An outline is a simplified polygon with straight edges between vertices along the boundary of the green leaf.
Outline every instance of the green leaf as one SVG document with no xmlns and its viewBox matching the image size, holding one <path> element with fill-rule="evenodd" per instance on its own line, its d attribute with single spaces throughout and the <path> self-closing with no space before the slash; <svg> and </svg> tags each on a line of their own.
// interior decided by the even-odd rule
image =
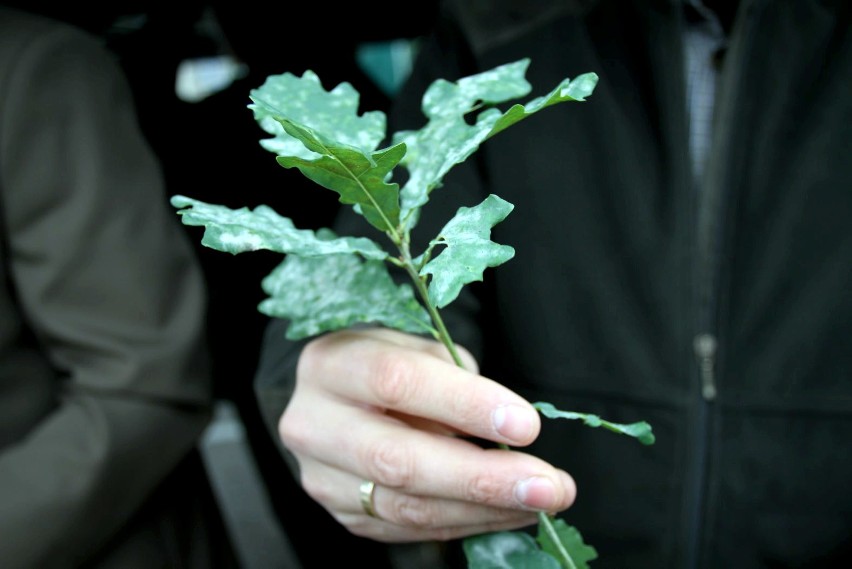
<svg viewBox="0 0 852 569">
<path fill-rule="evenodd" d="M 319 78 L 314 72 L 307 69 L 300 78 L 290 73 L 269 76 L 260 87 L 250 92 L 250 99 L 255 103 L 248 106 L 253 110 L 255 119 L 266 132 L 273 134 L 274 138 L 260 141 L 264 148 L 279 155 L 292 156 L 305 156 L 305 150 L 302 143 L 285 132 L 278 119 L 286 118 L 299 123 L 318 133 L 323 133 L 339 143 L 361 149 L 366 153 L 373 152 L 386 135 L 386 118 L 383 112 L 373 111 L 358 115 L 359 93 L 348 83 L 341 83 L 329 92 L 324 89 Z"/>
<path fill-rule="evenodd" d="M 597 415 L 566 411 L 557 410 L 552 404 L 544 402 L 537 402 L 532 405 L 543 415 L 548 418 L 559 418 L 575 420 L 581 420 L 587 425 L 591 427 L 602 427 L 615 432 L 637 438 L 639 442 L 646 445 L 652 445 L 655 441 L 655 437 L 649 424 L 645 421 L 628 424 L 622 424 L 610 422 L 602 419 Z"/>
<path fill-rule="evenodd" d="M 462 78 L 455 83 L 440 79 L 434 82 L 424 94 L 422 108 L 429 122 L 422 129 L 397 132 L 394 136 L 394 142 L 404 142 L 409 150 L 401 163 L 409 172 L 409 178 L 401 192 L 401 216 L 406 227 L 411 228 L 416 224 L 419 209 L 428 201 L 428 196 L 442 181 L 451 168 L 467 159 L 487 139 L 510 126 L 548 106 L 567 101 L 580 101 L 592 91 L 597 80 L 594 74 L 583 75 L 572 81 L 565 79 L 548 95 L 535 99 L 526 105 L 515 105 L 505 113 L 494 107 L 480 113 L 472 125 L 465 120 L 465 115 L 483 106 L 493 105 L 524 96 L 532 90 L 524 76 L 531 60 L 525 58 L 481 73 Z"/>
<path fill-rule="evenodd" d="M 270 296 L 259 304 L 259 310 L 266 315 L 290 320 L 285 337 L 296 340 L 347 327 L 357 323 L 376 323 L 415 334 L 434 333 L 428 313 L 417 301 L 410 286 L 396 284 L 388 273 L 386 265 L 382 261 L 364 260 L 355 255 L 344 254 L 319 257 L 302 257 L 291 254 L 262 281 L 262 288 Z"/>
<path fill-rule="evenodd" d="M 490 240 L 490 229 L 505 218 L 513 210 L 513 205 L 495 195 L 490 195 L 481 203 L 473 208 L 461 207 L 436 238 L 431 242 L 430 246 L 445 245 L 445 249 L 419 270 L 421 275 L 432 275 L 428 291 L 431 302 L 440 309 L 455 300 L 465 284 L 483 279 L 483 272 L 488 267 L 495 267 L 514 257 L 514 250 L 511 246 L 497 244 Z"/>
<path fill-rule="evenodd" d="M 308 178 L 320 185 L 339 194 L 341 203 L 357 206 L 357 211 L 363 215 L 372 226 L 387 233 L 395 233 L 400 219 L 399 188 L 397 183 L 389 184 L 384 180 L 406 152 L 405 144 L 396 145 L 368 156 L 349 148 L 338 146 L 328 143 L 322 148 L 325 154 L 315 160 L 306 160 L 302 158 L 281 156 L 277 158 L 278 163 L 287 168 L 296 167 Z M 300 127 L 286 122 L 288 130 L 298 131 Z M 306 138 L 310 135 L 304 130 Z"/>
<path fill-rule="evenodd" d="M 463 542 L 463 548 L 468 564 L 468 569 L 560 569 L 560 564 L 555 558 L 541 550 L 531 536 L 522 532 L 492 532 L 492 533 L 466 538 Z"/>
<path fill-rule="evenodd" d="M 589 569 L 588 562 L 596 559 L 598 555 L 595 548 L 584 543 L 582 536 L 576 528 L 567 524 L 562 519 L 552 519 L 551 523 L 556 532 L 560 545 L 569 555 L 574 565 L 566 565 L 572 569 Z M 543 550 L 558 559 L 562 557 L 559 552 L 559 547 L 540 524 L 537 539 Z"/>
<path fill-rule="evenodd" d="M 210 204 L 184 196 L 176 195 L 171 198 L 171 204 L 176 207 L 184 225 L 205 227 L 202 244 L 213 249 L 234 254 L 265 249 L 281 253 L 307 256 L 350 253 L 358 254 L 369 259 L 382 260 L 389 256 L 379 245 L 367 238 L 348 237 L 328 239 L 320 239 L 313 231 L 296 229 L 291 219 L 281 216 L 267 206 L 261 205 L 252 210 L 245 207 L 236 210 L 223 206 Z"/>
<path fill-rule="evenodd" d="M 401 163 L 409 171 L 409 178 L 401 191 L 402 217 L 412 228 L 417 218 L 407 219 L 409 213 L 414 212 L 428 201 L 428 194 L 439 185 L 448 171 L 471 155 L 487 137 L 500 112 L 495 109 L 480 114 L 473 125 L 466 124 L 465 115 L 482 104 L 494 104 L 524 96 L 530 92 L 531 87 L 524 77 L 530 59 L 522 59 L 481 73 L 462 78 L 455 83 L 442 79 L 435 80 L 423 95 L 422 109 L 429 122 L 421 129 L 397 132 L 392 139 L 396 142 L 404 142 L 409 150 Z"/>
<path fill-rule="evenodd" d="M 385 133 L 385 118 L 381 112 L 357 116 L 358 94 L 349 84 L 341 84 L 331 92 L 324 91 L 315 74 L 307 71 L 302 78 L 287 74 L 268 79 L 261 88 L 252 91 L 252 108 L 261 127 L 275 135 L 274 139 L 265 141 L 264 147 L 275 152 L 279 164 L 287 168 L 295 168 L 312 181 L 339 194 L 341 203 L 352 205 L 375 227 L 385 232 L 395 234 L 399 221 L 399 185 L 387 182 L 391 173 L 406 153 L 405 144 L 397 144 L 379 151 L 373 151 Z"/>
<path fill-rule="evenodd" d="M 534 99 L 525 105 L 518 104 L 513 106 L 497 120 L 487 137 L 489 138 L 504 130 L 510 126 L 545 108 L 558 103 L 569 101 L 584 101 L 593 91 L 598 81 L 598 76 L 593 73 L 587 73 L 577 77 L 573 80 L 565 79 L 547 95 Z"/>
</svg>

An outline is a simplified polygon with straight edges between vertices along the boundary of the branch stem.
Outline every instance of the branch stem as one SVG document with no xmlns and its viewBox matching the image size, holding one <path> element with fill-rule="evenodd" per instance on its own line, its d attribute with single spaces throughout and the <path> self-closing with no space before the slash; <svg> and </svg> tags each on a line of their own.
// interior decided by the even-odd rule
<svg viewBox="0 0 852 569">
<path fill-rule="evenodd" d="M 425 282 L 421 277 L 414 265 L 407 247 L 402 247 L 402 264 L 415 286 L 438 332 L 438 338 L 448 350 L 454 362 L 461 368 L 465 367 L 453 341 L 438 310 L 430 300 Z"/>
<path fill-rule="evenodd" d="M 425 282 L 414 265 L 406 241 L 400 245 L 401 256 L 398 265 L 403 267 L 413 282 L 436 328 L 438 339 L 446 346 L 454 361 L 459 367 L 464 368 L 461 358 L 437 308 L 430 300 Z M 563 545 L 549 515 L 545 512 L 538 512 L 539 527 L 548 535 L 556 550 L 558 561 L 567 569 L 577 569 L 576 565 L 568 552 Z M 504 450 L 511 450 L 510 446 L 499 442 L 498 447 Z"/>
<path fill-rule="evenodd" d="M 538 512 L 539 527 L 546 533 L 551 540 L 554 547 L 556 548 L 557 558 L 562 565 L 568 569 L 578 569 L 570 555 L 563 545 L 549 515 L 545 512 Z"/>
</svg>

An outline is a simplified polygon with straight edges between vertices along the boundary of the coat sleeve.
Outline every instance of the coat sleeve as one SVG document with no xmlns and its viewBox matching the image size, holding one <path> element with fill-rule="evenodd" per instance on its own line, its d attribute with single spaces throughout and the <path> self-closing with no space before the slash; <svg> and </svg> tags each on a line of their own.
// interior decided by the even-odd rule
<svg viewBox="0 0 852 569">
<path fill-rule="evenodd" d="M 194 445 L 210 417 L 211 387 L 203 327 L 206 293 L 200 268 L 175 213 L 169 207 L 159 166 L 138 127 L 131 94 L 120 69 L 107 50 L 91 37 L 65 27 L 41 32 L 20 43 L 10 75 L 2 80 L 0 158 L 9 261 L 9 269 L 24 320 L 58 376 L 54 409 L 14 443 L 0 449 L 0 559 L 5 569 L 78 566 L 114 535 Z"/>
</svg>

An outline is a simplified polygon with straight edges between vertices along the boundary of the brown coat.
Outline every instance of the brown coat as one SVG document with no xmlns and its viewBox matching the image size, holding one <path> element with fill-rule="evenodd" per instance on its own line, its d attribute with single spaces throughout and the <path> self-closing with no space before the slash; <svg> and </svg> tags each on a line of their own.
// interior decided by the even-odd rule
<svg viewBox="0 0 852 569">
<path fill-rule="evenodd" d="M 126 80 L 106 49 L 93 38 L 69 26 L 0 7 L 0 566 L 6 569 L 219 567 L 209 550 L 210 495 L 194 445 L 210 418 L 211 386 L 203 326 L 206 292 L 199 266 L 167 200 L 159 167 L 139 130 Z"/>
</svg>

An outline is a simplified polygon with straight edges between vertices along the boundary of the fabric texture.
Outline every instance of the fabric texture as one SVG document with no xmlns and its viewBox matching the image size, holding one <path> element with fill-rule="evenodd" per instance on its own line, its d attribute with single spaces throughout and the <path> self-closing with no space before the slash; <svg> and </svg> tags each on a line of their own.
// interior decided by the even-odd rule
<svg viewBox="0 0 852 569">
<path fill-rule="evenodd" d="M 204 338 L 205 284 L 189 243 L 168 204 L 159 167 L 136 122 L 132 96 L 117 63 L 98 40 L 71 26 L 7 8 L 0 8 L 0 564 L 4 569 L 137 568 L 227 567 L 229 547 L 222 535 L 209 486 L 195 444 L 210 418 L 211 388 L 209 363 Z"/>
<path fill-rule="evenodd" d="M 743 0 L 730 34 L 714 104 L 713 126 L 700 179 L 693 178 L 683 43 L 685 24 L 680 1 L 598 1 L 583 8 L 549 11 L 546 17 L 507 10 L 497 35 L 479 15 L 485 2 L 450 2 L 438 33 L 423 44 L 411 79 L 398 96 L 389 131 L 422 127 L 420 96 L 435 78 L 454 79 L 526 57 L 531 59 L 527 77 L 539 96 L 565 78 L 595 71 L 601 79 L 589 101 L 550 108 L 487 141 L 471 159 L 453 170 L 425 207 L 414 237 L 422 247 L 460 206 L 474 206 L 492 192 L 516 205 L 512 215 L 493 229 L 492 240 L 515 247 L 515 258 L 487 274 L 446 309 L 452 335 L 479 356 L 482 373 L 535 400 L 621 422 L 649 421 L 658 439 L 653 446 L 570 422 L 545 421 L 540 438 L 527 450 L 569 471 L 578 483 L 578 499 L 562 518 L 579 529 L 600 554 L 594 569 L 843 567 L 852 564 L 852 461 L 847 451 L 852 435 L 852 166 L 852 21 L 848 2 Z M 260 403 L 277 422 L 291 390 L 300 345 L 283 340 L 283 322 L 271 324 L 256 384 Z M 373 234 L 360 217 L 345 209 L 336 229 L 339 234 Z M 712 358 L 697 359 L 695 340 L 712 336 L 717 348 Z M 715 397 L 702 388 L 712 380 Z"/>
</svg>

